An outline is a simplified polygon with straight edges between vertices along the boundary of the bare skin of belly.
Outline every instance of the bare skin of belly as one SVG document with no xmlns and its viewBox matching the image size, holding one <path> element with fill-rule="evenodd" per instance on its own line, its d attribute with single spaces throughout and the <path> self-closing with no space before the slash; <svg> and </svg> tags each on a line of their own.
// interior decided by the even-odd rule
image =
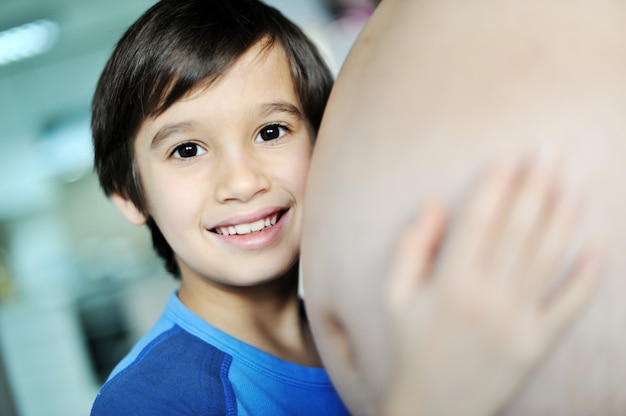
<svg viewBox="0 0 626 416">
<path fill-rule="evenodd" d="M 506 408 L 506 415 L 626 415 L 626 255 L 626 143 L 626 2 L 597 0 L 503 2 L 485 0 L 469 1 L 444 1 L 384 0 L 358 39 L 340 73 L 318 136 L 309 180 L 302 259 L 305 294 L 313 328 L 323 360 L 343 397 L 361 414 L 372 414 L 390 381 L 389 335 L 381 295 L 393 248 L 399 234 L 426 200 L 436 196 L 453 208 L 465 194 L 483 165 L 494 158 L 548 146 L 561 157 L 563 175 L 587 196 L 585 230 L 607 249 L 607 273 L 595 298 L 554 349 L 532 373 Z"/>
</svg>

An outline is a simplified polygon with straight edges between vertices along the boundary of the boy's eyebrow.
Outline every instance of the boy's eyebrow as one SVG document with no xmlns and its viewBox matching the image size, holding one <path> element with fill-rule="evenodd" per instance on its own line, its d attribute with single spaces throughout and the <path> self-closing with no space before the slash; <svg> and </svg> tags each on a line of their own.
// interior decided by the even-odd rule
<svg viewBox="0 0 626 416">
<path fill-rule="evenodd" d="M 272 114 L 281 112 L 285 113 L 289 113 L 301 119 L 305 118 L 304 117 L 302 111 L 295 105 L 285 101 L 280 101 L 278 102 L 274 102 L 263 105 L 263 113 L 266 117 Z"/>
<path fill-rule="evenodd" d="M 167 124 L 159 129 L 152 139 L 150 147 L 154 149 L 154 148 L 158 147 L 159 143 L 171 135 L 174 134 L 186 131 L 191 129 L 193 122 L 188 121 L 178 122 L 180 123 Z"/>
<path fill-rule="evenodd" d="M 159 129 L 152 139 L 150 147 L 154 149 L 164 140 L 170 136 L 179 133 L 187 131 L 193 128 L 193 121 L 184 121 L 178 123 L 166 124 Z M 262 114 L 265 116 L 269 116 L 275 113 L 289 113 L 300 119 L 304 119 L 302 111 L 295 105 L 285 101 L 280 101 L 278 102 L 274 102 L 262 105 Z"/>
</svg>

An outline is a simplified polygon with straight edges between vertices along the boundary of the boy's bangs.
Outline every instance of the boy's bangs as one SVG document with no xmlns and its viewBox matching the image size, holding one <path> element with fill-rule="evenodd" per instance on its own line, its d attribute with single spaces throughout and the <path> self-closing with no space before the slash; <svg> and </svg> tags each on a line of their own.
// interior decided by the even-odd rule
<svg viewBox="0 0 626 416">
<path fill-rule="evenodd" d="M 145 105 L 144 109 L 146 117 L 155 117 L 165 112 L 168 108 L 187 94 L 200 86 L 208 87 L 228 71 L 244 53 L 259 42 L 263 42 L 262 51 L 268 51 L 275 43 L 275 39 L 265 34 L 260 40 L 255 40 L 249 43 L 238 45 L 238 48 L 223 48 L 220 52 L 207 50 L 207 48 L 195 48 L 188 51 L 184 54 L 179 50 L 175 57 L 160 56 L 153 68 L 156 70 L 151 81 L 147 81 L 150 86 L 148 95 L 144 101 Z"/>
<path fill-rule="evenodd" d="M 149 117 L 155 117 L 161 114 L 171 106 L 200 84 L 210 85 L 236 60 L 236 56 L 223 56 L 219 59 L 206 59 L 194 53 L 190 53 L 181 56 L 159 59 L 167 62 L 159 62 L 153 67 L 156 72 L 153 76 L 153 80 L 147 82 L 150 91 L 144 101 L 145 105 L 145 115 Z"/>
</svg>

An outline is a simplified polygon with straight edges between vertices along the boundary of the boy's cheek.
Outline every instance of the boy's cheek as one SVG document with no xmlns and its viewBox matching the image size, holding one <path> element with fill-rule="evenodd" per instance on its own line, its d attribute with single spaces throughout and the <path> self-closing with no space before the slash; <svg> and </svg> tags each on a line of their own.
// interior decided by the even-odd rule
<svg viewBox="0 0 626 416">
<path fill-rule="evenodd" d="M 174 216 L 178 216 L 182 215 L 195 205 L 194 200 L 194 194 L 198 196 L 199 192 L 197 187 L 190 183 L 180 183 L 172 181 L 157 181 L 145 186 L 145 197 L 148 210 L 153 217 Z"/>
<path fill-rule="evenodd" d="M 305 191 L 307 181 L 309 172 L 310 164 L 310 158 L 305 158 L 296 163 L 292 164 L 290 171 L 291 174 L 287 176 L 287 178 L 294 193 L 296 193 L 302 198 Z"/>
</svg>

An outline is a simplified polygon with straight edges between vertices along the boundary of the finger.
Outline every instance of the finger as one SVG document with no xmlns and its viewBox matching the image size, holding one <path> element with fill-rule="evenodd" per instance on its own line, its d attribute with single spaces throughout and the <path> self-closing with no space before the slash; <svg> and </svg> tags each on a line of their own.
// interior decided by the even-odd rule
<svg viewBox="0 0 626 416">
<path fill-rule="evenodd" d="M 443 238 L 446 220 L 445 210 L 441 204 L 434 202 L 427 202 L 414 223 L 410 225 L 400 240 L 393 257 L 388 286 L 388 301 L 393 305 L 398 303 L 402 304 L 412 297 L 421 287 L 428 276 L 438 248 Z"/>
<path fill-rule="evenodd" d="M 573 320 L 578 314 L 590 301 L 593 295 L 596 291 L 603 275 L 604 269 L 604 261 L 598 252 L 589 252 L 581 255 L 580 261 L 572 272 L 558 288 L 547 299 L 544 311 L 545 325 L 546 334 L 550 337 L 557 337 Z"/>
<path fill-rule="evenodd" d="M 520 167 L 516 161 L 502 160 L 489 168 L 485 175 L 480 181 L 471 196 L 466 206 L 461 207 L 458 223 L 452 227 L 449 246 L 445 252 L 443 264 L 464 270 L 482 269 L 486 262 L 486 257 L 494 248 L 494 239 L 502 223 L 503 215 L 509 203 L 510 196 L 516 186 Z M 452 272 L 453 276 L 458 274 Z"/>
<path fill-rule="evenodd" d="M 505 284 L 512 284 L 511 288 L 517 288 L 518 283 L 528 278 L 527 267 L 534 259 L 537 249 L 537 241 L 545 231 L 542 226 L 545 218 L 554 199 L 556 162 L 553 155 L 547 152 L 542 152 L 528 163 L 522 176 L 519 188 L 512 198 L 510 207 L 504 215 L 504 219 L 500 234 L 496 238 L 496 244 L 489 260 L 494 274 Z"/>
<path fill-rule="evenodd" d="M 526 255 L 528 265 L 525 269 L 527 277 L 519 281 L 519 292 L 531 300 L 540 301 L 552 287 L 569 261 L 577 243 L 575 236 L 581 215 L 581 206 L 580 199 L 577 193 L 570 190 L 560 192 L 556 203 L 545 220 L 538 227 L 544 232 L 538 237 L 536 242 L 530 244 L 528 248 L 534 252 Z"/>
</svg>

